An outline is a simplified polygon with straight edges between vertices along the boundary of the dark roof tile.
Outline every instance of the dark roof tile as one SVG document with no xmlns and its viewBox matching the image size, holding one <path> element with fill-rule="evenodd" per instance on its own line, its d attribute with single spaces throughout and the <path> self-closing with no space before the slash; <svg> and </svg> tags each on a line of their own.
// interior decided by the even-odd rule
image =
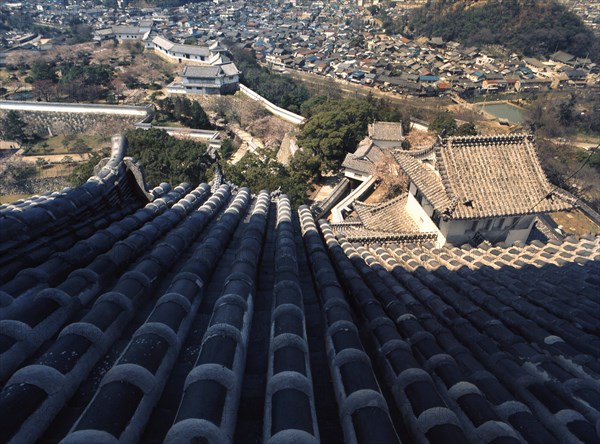
<svg viewBox="0 0 600 444">
<path fill-rule="evenodd" d="M 394 201 L 375 206 L 359 204 L 360 227 L 345 224 L 343 231 L 372 229 L 369 236 L 336 238 L 326 223 L 316 224 L 306 206 L 296 216 L 285 196 L 271 197 L 263 192 L 253 199 L 247 189 L 232 192 L 227 186 L 197 187 L 164 185 L 151 191 L 140 189 L 140 175 L 130 174 L 135 163 L 123 161 L 123 150 L 116 149 L 108 168 L 82 186 L 0 207 L 0 228 L 14 229 L 15 237 L 0 243 L 0 368 L 5 385 L 0 395 L 0 440 L 5 441 L 75 442 L 117 439 L 133 442 L 173 441 L 211 437 L 216 440 L 331 441 L 408 442 L 572 442 L 597 440 L 599 352 L 600 346 L 599 276 L 600 238 L 588 236 L 562 242 L 437 248 L 428 237 L 389 237 L 389 228 L 397 222 Z M 19 227 L 28 221 L 46 221 L 44 226 Z M 431 151 L 415 156 L 416 162 Z"/>
</svg>

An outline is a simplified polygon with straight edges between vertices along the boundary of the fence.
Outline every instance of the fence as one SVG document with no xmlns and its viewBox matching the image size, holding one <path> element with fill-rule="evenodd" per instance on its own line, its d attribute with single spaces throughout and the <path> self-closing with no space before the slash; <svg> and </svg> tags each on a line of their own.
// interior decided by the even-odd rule
<svg viewBox="0 0 600 444">
<path fill-rule="evenodd" d="M 289 122 L 294 124 L 299 125 L 303 124 L 306 120 L 305 118 L 275 105 L 249 88 L 241 84 L 240 85 L 240 91 L 247 96 L 254 100 L 258 101 L 265 106 L 265 108 L 275 115 Z"/>
<path fill-rule="evenodd" d="M 131 116 L 140 116 L 142 121 L 144 121 L 153 114 L 153 109 L 149 106 L 108 105 L 98 104 L 78 104 L 70 103 L 48 102 L 9 101 L 8 101 L 2 100 L 0 103 L 0 110 L 30 111 L 45 112 L 80 113 L 91 114 L 101 114 Z"/>
</svg>

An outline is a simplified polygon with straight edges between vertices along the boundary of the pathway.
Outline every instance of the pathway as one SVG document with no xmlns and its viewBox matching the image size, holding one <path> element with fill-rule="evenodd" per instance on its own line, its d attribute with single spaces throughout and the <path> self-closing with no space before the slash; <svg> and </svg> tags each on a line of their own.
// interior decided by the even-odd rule
<svg viewBox="0 0 600 444">
<path fill-rule="evenodd" d="M 260 149 L 264 149 L 264 144 L 261 140 L 256 138 L 251 134 L 243 129 L 237 124 L 231 123 L 228 128 L 235 133 L 242 141 L 242 143 L 238 149 L 233 155 L 230 161 L 231 164 L 235 164 L 239 162 L 244 155 L 248 152 L 253 153 Z"/>
</svg>

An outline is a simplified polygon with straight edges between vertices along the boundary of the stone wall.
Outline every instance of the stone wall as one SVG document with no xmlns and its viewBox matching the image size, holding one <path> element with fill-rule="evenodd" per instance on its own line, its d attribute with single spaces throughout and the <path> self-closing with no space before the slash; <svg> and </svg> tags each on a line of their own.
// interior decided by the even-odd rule
<svg viewBox="0 0 600 444">
<path fill-rule="evenodd" d="M 126 129 L 132 128 L 134 124 L 140 120 L 138 116 L 115 116 L 96 114 L 70 113 L 42 112 L 30 111 L 17 111 L 27 126 L 26 132 L 30 134 L 37 134 L 44 137 L 49 135 L 86 133 L 87 134 L 110 135 L 119 133 Z M 4 118 L 8 111 L 0 110 L 0 119 Z"/>
<path fill-rule="evenodd" d="M 31 195 L 51 192 L 60 191 L 66 187 L 70 186 L 69 177 L 49 177 L 47 178 L 32 178 L 21 181 L 17 183 L 7 184 L 0 180 L 0 195 L 31 194 Z"/>
</svg>

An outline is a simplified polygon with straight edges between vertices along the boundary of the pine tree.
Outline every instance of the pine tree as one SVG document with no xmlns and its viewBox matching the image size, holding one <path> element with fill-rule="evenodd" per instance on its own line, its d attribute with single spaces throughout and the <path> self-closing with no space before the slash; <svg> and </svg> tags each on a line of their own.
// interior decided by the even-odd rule
<svg viewBox="0 0 600 444">
<path fill-rule="evenodd" d="M 25 137 L 24 128 L 25 124 L 20 117 L 18 111 L 10 110 L 6 115 L 6 117 L 0 121 L 0 127 L 2 136 L 6 140 L 12 140 L 16 141 L 20 143 L 24 141 Z"/>
</svg>

